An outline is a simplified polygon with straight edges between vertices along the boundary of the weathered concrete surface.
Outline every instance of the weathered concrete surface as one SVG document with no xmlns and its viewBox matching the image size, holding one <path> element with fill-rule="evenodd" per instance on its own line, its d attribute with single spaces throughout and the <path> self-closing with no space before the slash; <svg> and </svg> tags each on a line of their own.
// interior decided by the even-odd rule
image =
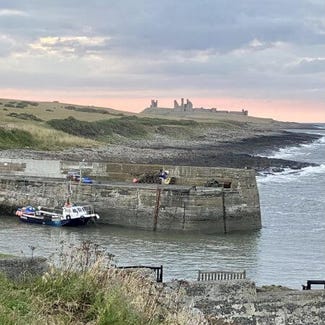
<svg viewBox="0 0 325 325">
<path fill-rule="evenodd" d="M 52 160 L 23 159 L 18 157 L 13 159 L 0 158 L 0 174 L 20 176 L 28 176 L 49 177 L 63 177 L 60 167 L 60 161 Z"/>
<path fill-rule="evenodd" d="M 85 162 L 81 163 L 68 161 L 61 161 L 61 170 L 62 174 L 66 174 L 69 169 L 80 168 L 82 165 L 83 174 L 85 174 L 99 180 L 103 180 L 125 182 L 131 182 L 133 178 L 146 173 L 158 173 L 161 168 L 168 170 L 170 175 L 176 177 L 178 185 L 203 186 L 208 179 L 215 179 L 221 182 L 226 181 L 232 181 L 232 188 L 240 188 L 242 187 L 247 189 L 256 187 L 255 171 L 250 169 L 223 168 L 215 167 L 181 166 L 145 164 L 108 163 L 92 162 Z M 35 174 L 34 176 L 39 176 Z"/>
<path fill-rule="evenodd" d="M 247 280 L 236 280 L 232 281 L 192 282 L 181 281 L 170 285 L 175 289 L 182 290 L 185 294 L 184 303 L 191 303 L 205 314 L 209 318 L 221 319 L 232 324 L 245 325 L 280 325 L 299 324 L 304 325 L 325 324 L 325 290 L 316 290 L 304 291 L 292 290 L 280 287 L 270 287 L 266 290 L 257 289 L 254 283 Z"/>
<path fill-rule="evenodd" d="M 0 258 L 0 272 L 5 274 L 9 278 L 15 280 L 20 280 L 32 276 L 38 276 L 44 274 L 48 270 L 48 266 L 46 258 L 38 257 L 12 257 L 8 258 Z"/>
<path fill-rule="evenodd" d="M 156 230 L 169 230 L 214 233 L 221 233 L 243 230 L 260 229 L 261 223 L 259 200 L 254 171 L 250 170 L 176 166 L 162 166 L 178 179 L 175 185 L 141 184 L 134 184 L 130 181 L 135 177 L 147 172 L 158 172 L 161 166 L 152 165 L 95 163 L 89 163 L 83 166 L 83 172 L 97 180 L 94 185 L 79 184 L 75 183 L 71 184 L 73 202 L 87 202 L 92 204 L 101 217 L 99 222 L 114 225 Z M 25 177 L 3 176 L 0 179 L 0 207 L 7 211 L 23 205 L 48 206 L 62 206 L 68 195 L 68 186 L 63 177 L 58 179 Z M 215 179 L 221 184 L 225 182 L 231 184 L 230 188 L 201 186 L 209 179 Z M 63 175 L 69 169 L 78 167 L 72 162 L 60 162 Z"/>
</svg>

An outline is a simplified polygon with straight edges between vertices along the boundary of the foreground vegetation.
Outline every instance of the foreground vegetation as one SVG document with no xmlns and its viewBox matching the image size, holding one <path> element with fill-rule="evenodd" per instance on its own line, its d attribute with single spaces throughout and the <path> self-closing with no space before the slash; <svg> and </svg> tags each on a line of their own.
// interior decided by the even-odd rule
<svg viewBox="0 0 325 325">
<path fill-rule="evenodd" d="M 112 259 L 97 247 L 89 242 L 85 242 L 79 247 L 68 247 L 60 252 L 59 256 L 56 260 L 56 268 L 52 265 L 48 272 L 41 277 L 27 278 L 15 283 L 0 274 L 0 324 L 4 325 L 8 324 L 90 324 L 95 325 L 114 324 L 129 325 L 146 324 L 203 324 L 203 317 L 181 307 L 179 294 L 171 293 L 167 294 L 163 291 L 163 287 L 158 285 L 145 275 L 138 272 L 128 272 L 112 267 Z"/>
</svg>

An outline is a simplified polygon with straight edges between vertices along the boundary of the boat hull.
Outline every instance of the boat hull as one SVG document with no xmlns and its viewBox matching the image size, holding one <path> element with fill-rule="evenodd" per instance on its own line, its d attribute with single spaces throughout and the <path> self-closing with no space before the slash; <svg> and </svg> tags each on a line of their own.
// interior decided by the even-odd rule
<svg viewBox="0 0 325 325">
<path fill-rule="evenodd" d="M 85 225 L 93 218 L 82 218 L 66 220 L 52 220 L 49 218 L 41 218 L 36 216 L 30 215 L 22 215 L 19 217 L 22 222 L 27 223 L 37 224 L 53 226 L 57 227 L 66 226 L 78 226 Z"/>
<path fill-rule="evenodd" d="M 33 206 L 28 206 L 20 208 L 16 211 L 16 214 L 22 222 L 46 225 L 59 227 L 64 226 L 78 226 L 85 225 L 91 220 L 93 221 L 99 218 L 98 214 L 94 213 L 93 208 L 89 205 L 72 205 L 69 203 L 60 209 L 54 208 L 44 208 L 38 207 L 36 210 Z"/>
</svg>

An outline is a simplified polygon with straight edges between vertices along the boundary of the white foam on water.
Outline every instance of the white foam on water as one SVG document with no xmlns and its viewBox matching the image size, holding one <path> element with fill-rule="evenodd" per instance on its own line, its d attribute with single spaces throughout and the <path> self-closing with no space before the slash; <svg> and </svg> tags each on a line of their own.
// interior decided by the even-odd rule
<svg viewBox="0 0 325 325">
<path fill-rule="evenodd" d="M 320 166 L 309 166 L 302 169 L 301 170 L 300 175 L 302 176 L 306 176 L 320 174 L 325 174 L 325 164 L 321 164 Z"/>
<path fill-rule="evenodd" d="M 289 171 L 285 170 L 285 171 L 281 173 L 271 174 L 261 176 L 257 176 L 257 180 L 258 184 L 277 183 L 285 183 L 290 182 L 297 178 L 298 171 Z"/>
<path fill-rule="evenodd" d="M 319 139 L 315 142 L 317 143 L 324 144 L 325 142 L 325 137 L 323 137 Z"/>
<path fill-rule="evenodd" d="M 259 184 L 263 184 L 271 182 L 278 183 L 285 183 L 289 182 L 296 181 L 303 177 L 317 176 L 318 174 L 323 175 L 325 174 L 325 164 L 323 164 L 319 166 L 310 166 L 303 168 L 299 170 L 293 170 L 289 168 L 286 168 L 283 172 L 271 174 L 261 175 L 257 176 L 257 181 Z"/>
<path fill-rule="evenodd" d="M 320 147 L 320 146 L 324 146 L 325 142 L 325 136 L 324 136 L 319 139 L 309 144 L 303 144 L 298 146 L 281 148 L 281 149 L 274 151 L 268 156 L 269 158 L 284 159 L 291 159 L 298 155 L 298 156 L 303 154 L 305 155 L 309 155 Z"/>
</svg>

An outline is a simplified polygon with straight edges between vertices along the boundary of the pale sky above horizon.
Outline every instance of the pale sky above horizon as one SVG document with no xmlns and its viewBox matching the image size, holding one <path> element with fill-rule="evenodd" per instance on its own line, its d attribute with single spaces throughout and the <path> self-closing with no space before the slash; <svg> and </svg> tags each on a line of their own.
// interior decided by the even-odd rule
<svg viewBox="0 0 325 325">
<path fill-rule="evenodd" d="M 234 0 L 165 0 L 161 1 L 147 0 L 96 0 L 90 1 L 78 0 L 1 0 L 0 8 L 0 98 L 11 98 L 46 101 L 58 100 L 62 102 L 101 106 L 124 110 L 139 112 L 150 104 L 150 99 L 158 99 L 161 106 L 172 107 L 173 101 L 182 97 L 191 99 L 195 107 L 216 107 L 222 109 L 248 109 L 250 115 L 274 118 L 280 120 L 304 122 L 325 122 L 325 0 Z"/>
</svg>

